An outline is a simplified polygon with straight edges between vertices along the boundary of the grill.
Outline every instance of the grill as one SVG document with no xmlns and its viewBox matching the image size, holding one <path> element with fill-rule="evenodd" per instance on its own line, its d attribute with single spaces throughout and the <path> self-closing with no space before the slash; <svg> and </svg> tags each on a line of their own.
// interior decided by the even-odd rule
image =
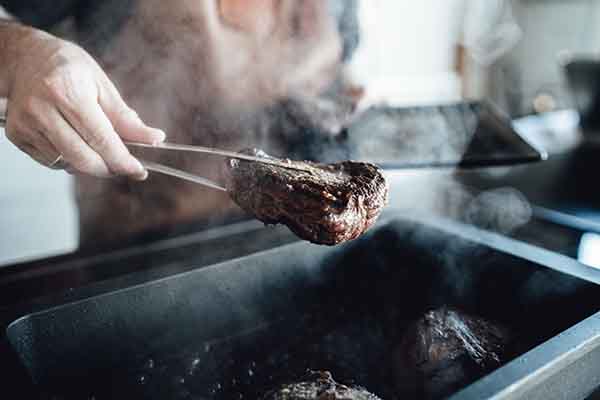
<svg viewBox="0 0 600 400">
<path fill-rule="evenodd" d="M 305 375 L 307 369 L 328 369 L 340 382 L 361 385 L 386 400 L 405 399 L 396 382 L 393 352 L 407 325 L 431 309 L 446 305 L 501 323 L 513 332 L 512 355 L 499 369 L 482 378 L 474 376 L 462 390 L 452 393 L 454 399 L 509 398 L 560 398 L 562 392 L 581 399 L 598 385 L 597 366 L 600 289 L 594 279 L 585 276 L 586 269 L 572 260 L 499 236 L 445 220 L 412 221 L 388 214 L 371 233 L 356 241 L 332 249 L 299 242 L 217 264 L 86 297 L 70 303 L 49 299 L 21 308 L 22 317 L 13 321 L 7 329 L 8 342 L 38 389 L 50 398 L 82 399 L 256 399 L 278 384 L 288 383 Z"/>
</svg>

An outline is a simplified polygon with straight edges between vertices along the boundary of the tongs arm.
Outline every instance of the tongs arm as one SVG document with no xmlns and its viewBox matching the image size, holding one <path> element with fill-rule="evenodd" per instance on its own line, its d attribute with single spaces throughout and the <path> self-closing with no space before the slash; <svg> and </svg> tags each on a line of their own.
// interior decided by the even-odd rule
<svg viewBox="0 0 600 400">
<path fill-rule="evenodd" d="M 142 164 L 147 170 L 160 173 L 178 178 L 199 184 L 218 190 L 222 191 L 227 192 L 227 189 L 212 181 L 206 178 L 184 171 L 177 169 L 158 163 L 141 159 L 139 159 Z"/>
<path fill-rule="evenodd" d="M 126 141 L 124 143 L 128 146 L 132 147 L 157 149 L 197 153 L 213 155 L 241 160 L 249 161 L 276 166 L 281 168 L 297 170 L 305 172 L 310 172 L 309 170 L 293 163 L 288 160 L 283 160 L 272 158 L 261 157 L 225 150 L 209 147 L 182 144 L 165 142 L 152 144 Z"/>
<path fill-rule="evenodd" d="M 164 174 L 199 184 L 221 191 L 227 192 L 227 189 L 212 181 L 206 178 L 180 170 L 158 163 L 141 159 L 138 159 L 147 170 Z M 2 115 L 0 115 L 0 128 L 6 126 L 6 118 Z"/>
<path fill-rule="evenodd" d="M 126 145 L 131 146 L 172 150 L 195 152 L 209 154 L 213 154 L 228 157 L 261 162 L 287 168 L 295 168 L 285 163 L 274 160 L 260 158 L 233 152 L 222 150 L 197 146 L 182 145 L 170 143 L 163 143 L 154 145 L 130 142 L 125 142 Z M 221 191 L 227 192 L 227 189 L 213 181 L 203 177 L 165 165 L 147 160 L 139 159 L 142 164 L 147 170 L 164 174 L 199 184 Z M 0 114 L 0 127 L 6 126 L 6 117 Z"/>
</svg>

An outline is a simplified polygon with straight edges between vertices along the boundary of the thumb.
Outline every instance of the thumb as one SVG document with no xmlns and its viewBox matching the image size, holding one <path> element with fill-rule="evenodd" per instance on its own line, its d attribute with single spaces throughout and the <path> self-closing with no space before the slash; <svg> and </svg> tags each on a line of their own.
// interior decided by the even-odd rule
<svg viewBox="0 0 600 400">
<path fill-rule="evenodd" d="M 150 127 L 143 122 L 135 111 L 128 106 L 112 83 L 108 82 L 99 94 L 99 101 L 100 105 L 110 120 L 117 134 L 124 140 L 151 144 L 164 141 L 166 136 L 162 130 Z"/>
</svg>

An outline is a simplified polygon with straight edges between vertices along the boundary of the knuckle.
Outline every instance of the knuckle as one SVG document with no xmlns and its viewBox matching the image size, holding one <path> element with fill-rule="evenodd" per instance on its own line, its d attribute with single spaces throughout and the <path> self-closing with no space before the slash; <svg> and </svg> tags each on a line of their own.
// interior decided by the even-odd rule
<svg viewBox="0 0 600 400">
<path fill-rule="evenodd" d="M 38 108 L 38 102 L 36 98 L 32 96 L 28 96 L 28 97 L 21 101 L 21 107 L 24 114 L 29 115 L 27 116 L 35 115 L 36 111 Z"/>
<path fill-rule="evenodd" d="M 129 160 L 125 158 L 120 158 L 116 160 L 109 164 L 109 167 L 112 172 L 117 175 L 134 175 L 139 172 L 134 168 Z"/>
<path fill-rule="evenodd" d="M 43 82 L 48 96 L 54 101 L 65 107 L 71 109 L 75 109 L 77 104 L 84 100 L 84 98 L 78 85 L 74 81 L 73 75 L 77 73 L 69 67 L 61 67 L 49 76 Z"/>
<path fill-rule="evenodd" d="M 109 172 L 106 166 L 100 157 L 93 153 L 81 150 L 72 153 L 65 157 L 67 164 L 74 170 L 82 174 L 98 177 L 105 177 L 109 176 Z"/>
<path fill-rule="evenodd" d="M 43 79 L 43 85 L 49 95 L 53 98 L 61 98 L 65 90 L 65 85 L 64 80 L 60 73 L 55 72 L 47 77 Z"/>
<path fill-rule="evenodd" d="M 20 118 L 18 118 L 17 122 L 22 130 L 33 128 L 41 128 L 44 124 L 44 116 L 42 104 L 40 100 L 36 97 L 30 96 L 22 101 L 20 113 Z"/>
<path fill-rule="evenodd" d="M 95 160 L 91 158 L 87 157 L 79 160 L 72 164 L 76 169 L 82 173 L 89 175 L 98 176 L 103 176 L 103 169 L 100 163 Z"/>
<path fill-rule="evenodd" d="M 93 168 L 93 160 L 82 151 L 78 150 L 72 150 L 66 159 L 74 168 L 82 172 L 88 171 Z"/>
<path fill-rule="evenodd" d="M 83 135 L 86 141 L 90 146 L 98 151 L 103 152 L 107 152 L 111 150 L 112 144 L 108 134 L 102 131 L 98 130 L 92 130 L 87 133 Z"/>
</svg>

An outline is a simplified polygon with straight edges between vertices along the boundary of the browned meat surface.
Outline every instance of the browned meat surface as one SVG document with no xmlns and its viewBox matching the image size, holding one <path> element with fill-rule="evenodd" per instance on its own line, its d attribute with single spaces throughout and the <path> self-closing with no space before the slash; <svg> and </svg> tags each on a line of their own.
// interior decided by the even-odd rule
<svg viewBox="0 0 600 400">
<path fill-rule="evenodd" d="M 394 354 L 397 380 L 401 392 L 418 398 L 429 399 L 444 398 L 499 366 L 505 356 L 508 339 L 508 333 L 505 328 L 484 319 L 467 315 L 459 311 L 446 308 L 441 308 L 426 313 L 423 317 L 411 325 L 402 338 Z"/>
<path fill-rule="evenodd" d="M 373 225 L 383 208 L 387 203 L 388 185 L 380 169 L 372 164 L 348 161 L 334 164 L 322 164 L 285 160 L 289 164 L 303 170 L 291 169 L 260 163 L 236 160 L 229 160 L 229 177 L 227 187 L 232 198 L 239 206 L 266 224 L 284 223 L 299 237 L 317 244 L 334 245 L 356 238 Z M 254 150 L 250 153 L 264 157 L 270 157 L 260 151 Z"/>
<path fill-rule="evenodd" d="M 381 400 L 376 396 L 361 388 L 357 387 L 351 387 L 337 383 L 333 380 L 332 375 L 328 372 L 319 371 L 310 373 L 302 382 L 282 386 L 282 387 L 267 394 L 262 400 Z"/>
</svg>

